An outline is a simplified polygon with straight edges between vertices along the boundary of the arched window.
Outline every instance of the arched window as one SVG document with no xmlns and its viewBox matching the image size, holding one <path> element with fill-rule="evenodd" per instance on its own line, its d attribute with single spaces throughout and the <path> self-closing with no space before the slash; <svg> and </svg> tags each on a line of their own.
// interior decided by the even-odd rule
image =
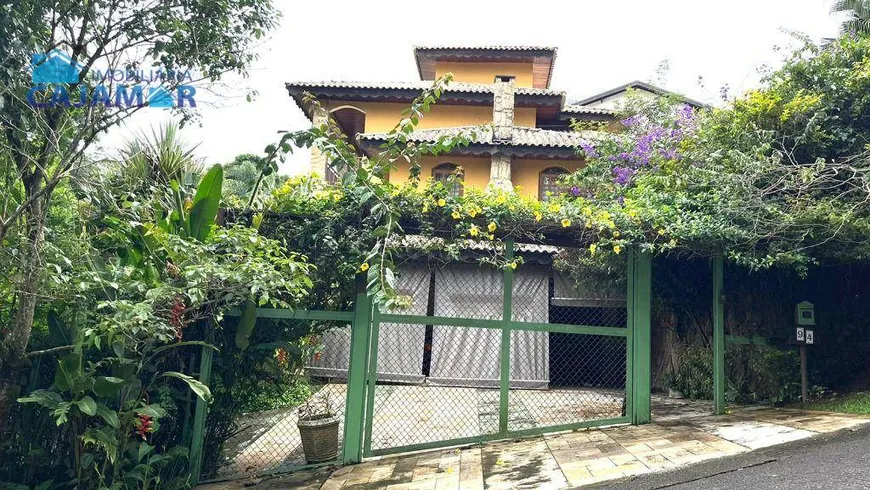
<svg viewBox="0 0 870 490">
<path fill-rule="evenodd" d="M 355 107 L 346 105 L 335 108 L 330 111 L 331 116 L 338 124 L 351 141 L 355 141 L 356 135 L 365 131 L 366 113 Z"/>
<path fill-rule="evenodd" d="M 349 142 L 356 147 L 356 138 L 359 133 L 363 133 L 365 129 L 366 113 L 360 109 L 356 107 L 348 105 L 343 105 L 330 110 L 330 116 L 337 124 L 348 138 Z M 325 179 L 328 184 L 335 184 L 340 180 L 341 176 L 332 165 L 328 165 L 326 171 Z"/>
<path fill-rule="evenodd" d="M 456 175 L 456 179 L 451 182 L 449 180 L 451 176 L 456 174 L 458 166 L 452 163 L 442 163 L 433 168 L 432 173 L 433 181 L 440 182 L 447 188 L 450 197 L 458 197 L 463 195 L 463 187 L 461 183 L 461 176 Z"/>
<path fill-rule="evenodd" d="M 568 173 L 566 169 L 559 167 L 551 167 L 542 171 L 539 175 L 539 201 L 547 201 L 550 197 L 559 195 L 563 190 L 558 184 L 559 178 Z"/>
</svg>

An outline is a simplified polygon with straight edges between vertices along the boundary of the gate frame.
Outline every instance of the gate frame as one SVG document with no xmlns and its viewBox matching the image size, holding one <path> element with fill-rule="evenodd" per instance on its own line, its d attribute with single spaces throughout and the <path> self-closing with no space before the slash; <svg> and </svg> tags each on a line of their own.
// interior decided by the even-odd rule
<svg viewBox="0 0 870 490">
<path fill-rule="evenodd" d="M 651 266 L 651 254 L 630 248 L 627 254 L 627 311 L 628 323 L 626 328 L 550 323 L 516 322 L 512 320 L 512 299 L 513 269 L 504 268 L 502 320 L 495 320 L 388 313 L 382 313 L 374 306 L 370 330 L 367 361 L 363 444 L 360 459 L 345 459 L 345 463 L 356 463 L 368 457 L 478 443 L 600 426 L 624 424 L 642 424 L 650 422 L 651 354 L 650 324 Z M 495 433 L 372 450 L 371 446 L 374 412 L 374 399 L 377 380 L 377 349 L 381 322 L 498 329 L 502 331 L 500 350 L 500 365 L 499 430 Z M 624 337 L 626 342 L 625 416 L 518 430 L 508 430 L 508 414 L 511 335 L 513 330 L 552 332 L 602 336 Z M 508 237 L 505 242 L 507 260 L 512 260 L 514 251 L 514 241 Z M 347 455 L 348 440 L 345 445 Z"/>
<path fill-rule="evenodd" d="M 627 328 L 549 323 L 516 322 L 512 320 L 512 302 L 513 268 L 504 268 L 502 320 L 495 320 L 388 313 L 381 313 L 366 292 L 365 274 L 358 274 L 356 284 L 356 298 L 353 311 L 256 308 L 257 318 L 275 318 L 345 322 L 351 324 L 351 347 L 349 363 L 342 452 L 340 458 L 342 464 L 360 463 L 367 457 L 533 436 L 592 427 L 623 424 L 642 424 L 650 422 L 651 352 L 650 308 L 652 261 L 651 254 L 631 247 L 627 251 Z M 373 450 L 371 446 L 375 391 L 377 379 L 377 349 L 381 322 L 498 329 L 502 331 L 500 347 L 499 429 L 497 433 Z M 508 430 L 508 414 L 511 335 L 513 330 L 566 333 L 599 336 L 624 337 L 626 341 L 625 416 L 518 430 Z M 191 443 L 191 468 L 201 468 L 207 402 L 197 397 Z M 199 380 L 207 384 L 210 378 L 212 349 L 204 345 L 202 352 Z M 261 474 L 267 474 L 334 464 L 328 463 L 270 470 Z M 515 243 L 509 237 L 505 242 L 507 260 L 513 259 Z M 240 316 L 240 310 L 229 311 L 225 316 Z M 198 470 L 192 478 L 199 480 Z"/>
</svg>

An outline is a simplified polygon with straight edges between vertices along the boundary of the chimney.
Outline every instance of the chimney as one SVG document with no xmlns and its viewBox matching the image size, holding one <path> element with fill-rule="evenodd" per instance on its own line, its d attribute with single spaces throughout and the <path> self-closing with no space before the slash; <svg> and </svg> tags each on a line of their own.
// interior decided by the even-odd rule
<svg viewBox="0 0 870 490">
<path fill-rule="evenodd" d="M 493 119 L 494 133 L 493 137 L 494 141 L 510 141 L 512 138 L 512 128 L 514 124 L 514 101 L 515 79 L 511 76 L 496 76 L 493 88 Z"/>
</svg>

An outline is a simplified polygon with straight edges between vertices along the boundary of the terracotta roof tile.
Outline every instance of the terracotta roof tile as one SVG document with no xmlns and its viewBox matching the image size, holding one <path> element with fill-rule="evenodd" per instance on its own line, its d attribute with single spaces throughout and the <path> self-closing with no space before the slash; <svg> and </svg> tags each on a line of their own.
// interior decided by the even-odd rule
<svg viewBox="0 0 870 490">
<path fill-rule="evenodd" d="M 595 139 L 601 137 L 598 131 L 569 132 L 521 127 L 513 127 L 511 141 L 493 141 L 492 125 L 470 126 L 416 130 L 408 136 L 411 141 L 422 142 L 436 142 L 439 138 L 463 135 L 473 135 L 472 143 L 490 145 L 532 146 L 538 147 L 567 148 L 578 147 L 581 141 Z M 362 141 L 382 141 L 387 137 L 387 133 L 364 133 L 357 136 Z"/>
<path fill-rule="evenodd" d="M 432 86 L 433 81 L 382 82 L 334 81 L 302 81 L 285 83 L 287 88 L 295 88 L 304 90 L 308 88 L 332 88 L 370 90 L 417 90 L 422 91 Z M 461 82 L 451 82 L 446 87 L 447 91 L 469 93 L 493 94 L 493 85 Z M 564 97 L 564 92 L 552 90 L 523 87 L 517 87 L 514 93 L 518 95 L 534 95 Z"/>
</svg>

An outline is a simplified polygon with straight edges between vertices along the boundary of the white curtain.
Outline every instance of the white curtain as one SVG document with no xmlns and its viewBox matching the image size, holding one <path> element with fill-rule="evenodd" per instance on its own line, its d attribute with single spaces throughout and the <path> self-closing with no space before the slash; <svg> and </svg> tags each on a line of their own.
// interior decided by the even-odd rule
<svg viewBox="0 0 870 490">
<path fill-rule="evenodd" d="M 319 377 L 343 379 L 347 379 L 349 364 L 351 340 L 351 326 L 346 326 L 334 328 L 322 334 L 320 341 L 322 345 L 320 353 L 315 355 L 311 361 L 308 368 L 308 374 L 312 376 Z"/>
<path fill-rule="evenodd" d="M 386 381 L 418 383 L 423 381 L 422 368 L 425 333 L 425 325 L 414 325 L 390 323 L 381 323 L 379 331 L 377 376 L 379 380 Z M 309 374 L 313 376 L 343 379 L 347 379 L 349 366 L 351 339 L 351 330 L 349 326 L 333 329 L 323 334 L 321 340 L 323 347 L 322 352 L 312 360 L 309 366 Z M 411 308 L 400 313 L 426 315 L 430 285 L 430 272 L 425 264 L 411 264 L 400 268 L 397 286 L 400 294 L 409 296 L 413 302 Z"/>
<path fill-rule="evenodd" d="M 456 386 L 499 387 L 499 356 L 502 330 L 489 328 L 434 326 L 430 383 Z M 451 264 L 435 272 L 435 315 L 497 320 L 501 318 L 503 295 L 503 273 L 496 269 L 463 264 Z M 548 332 L 514 331 L 511 335 L 511 361 L 510 386 L 516 388 L 545 388 L 549 382 Z M 544 323 L 548 322 L 548 287 L 549 269 L 530 266 L 517 268 L 514 279 L 512 317 L 518 321 Z"/>
<path fill-rule="evenodd" d="M 379 330 L 377 369 L 378 380 L 398 382 L 419 383 L 423 381 L 422 367 L 425 338 L 425 325 L 413 324 L 381 323 Z M 403 314 L 426 315 L 429 297 L 431 272 L 426 264 L 406 264 L 399 268 L 400 273 L 397 284 L 399 294 L 409 296 L 412 302 L 411 308 L 395 312 Z"/>
</svg>

